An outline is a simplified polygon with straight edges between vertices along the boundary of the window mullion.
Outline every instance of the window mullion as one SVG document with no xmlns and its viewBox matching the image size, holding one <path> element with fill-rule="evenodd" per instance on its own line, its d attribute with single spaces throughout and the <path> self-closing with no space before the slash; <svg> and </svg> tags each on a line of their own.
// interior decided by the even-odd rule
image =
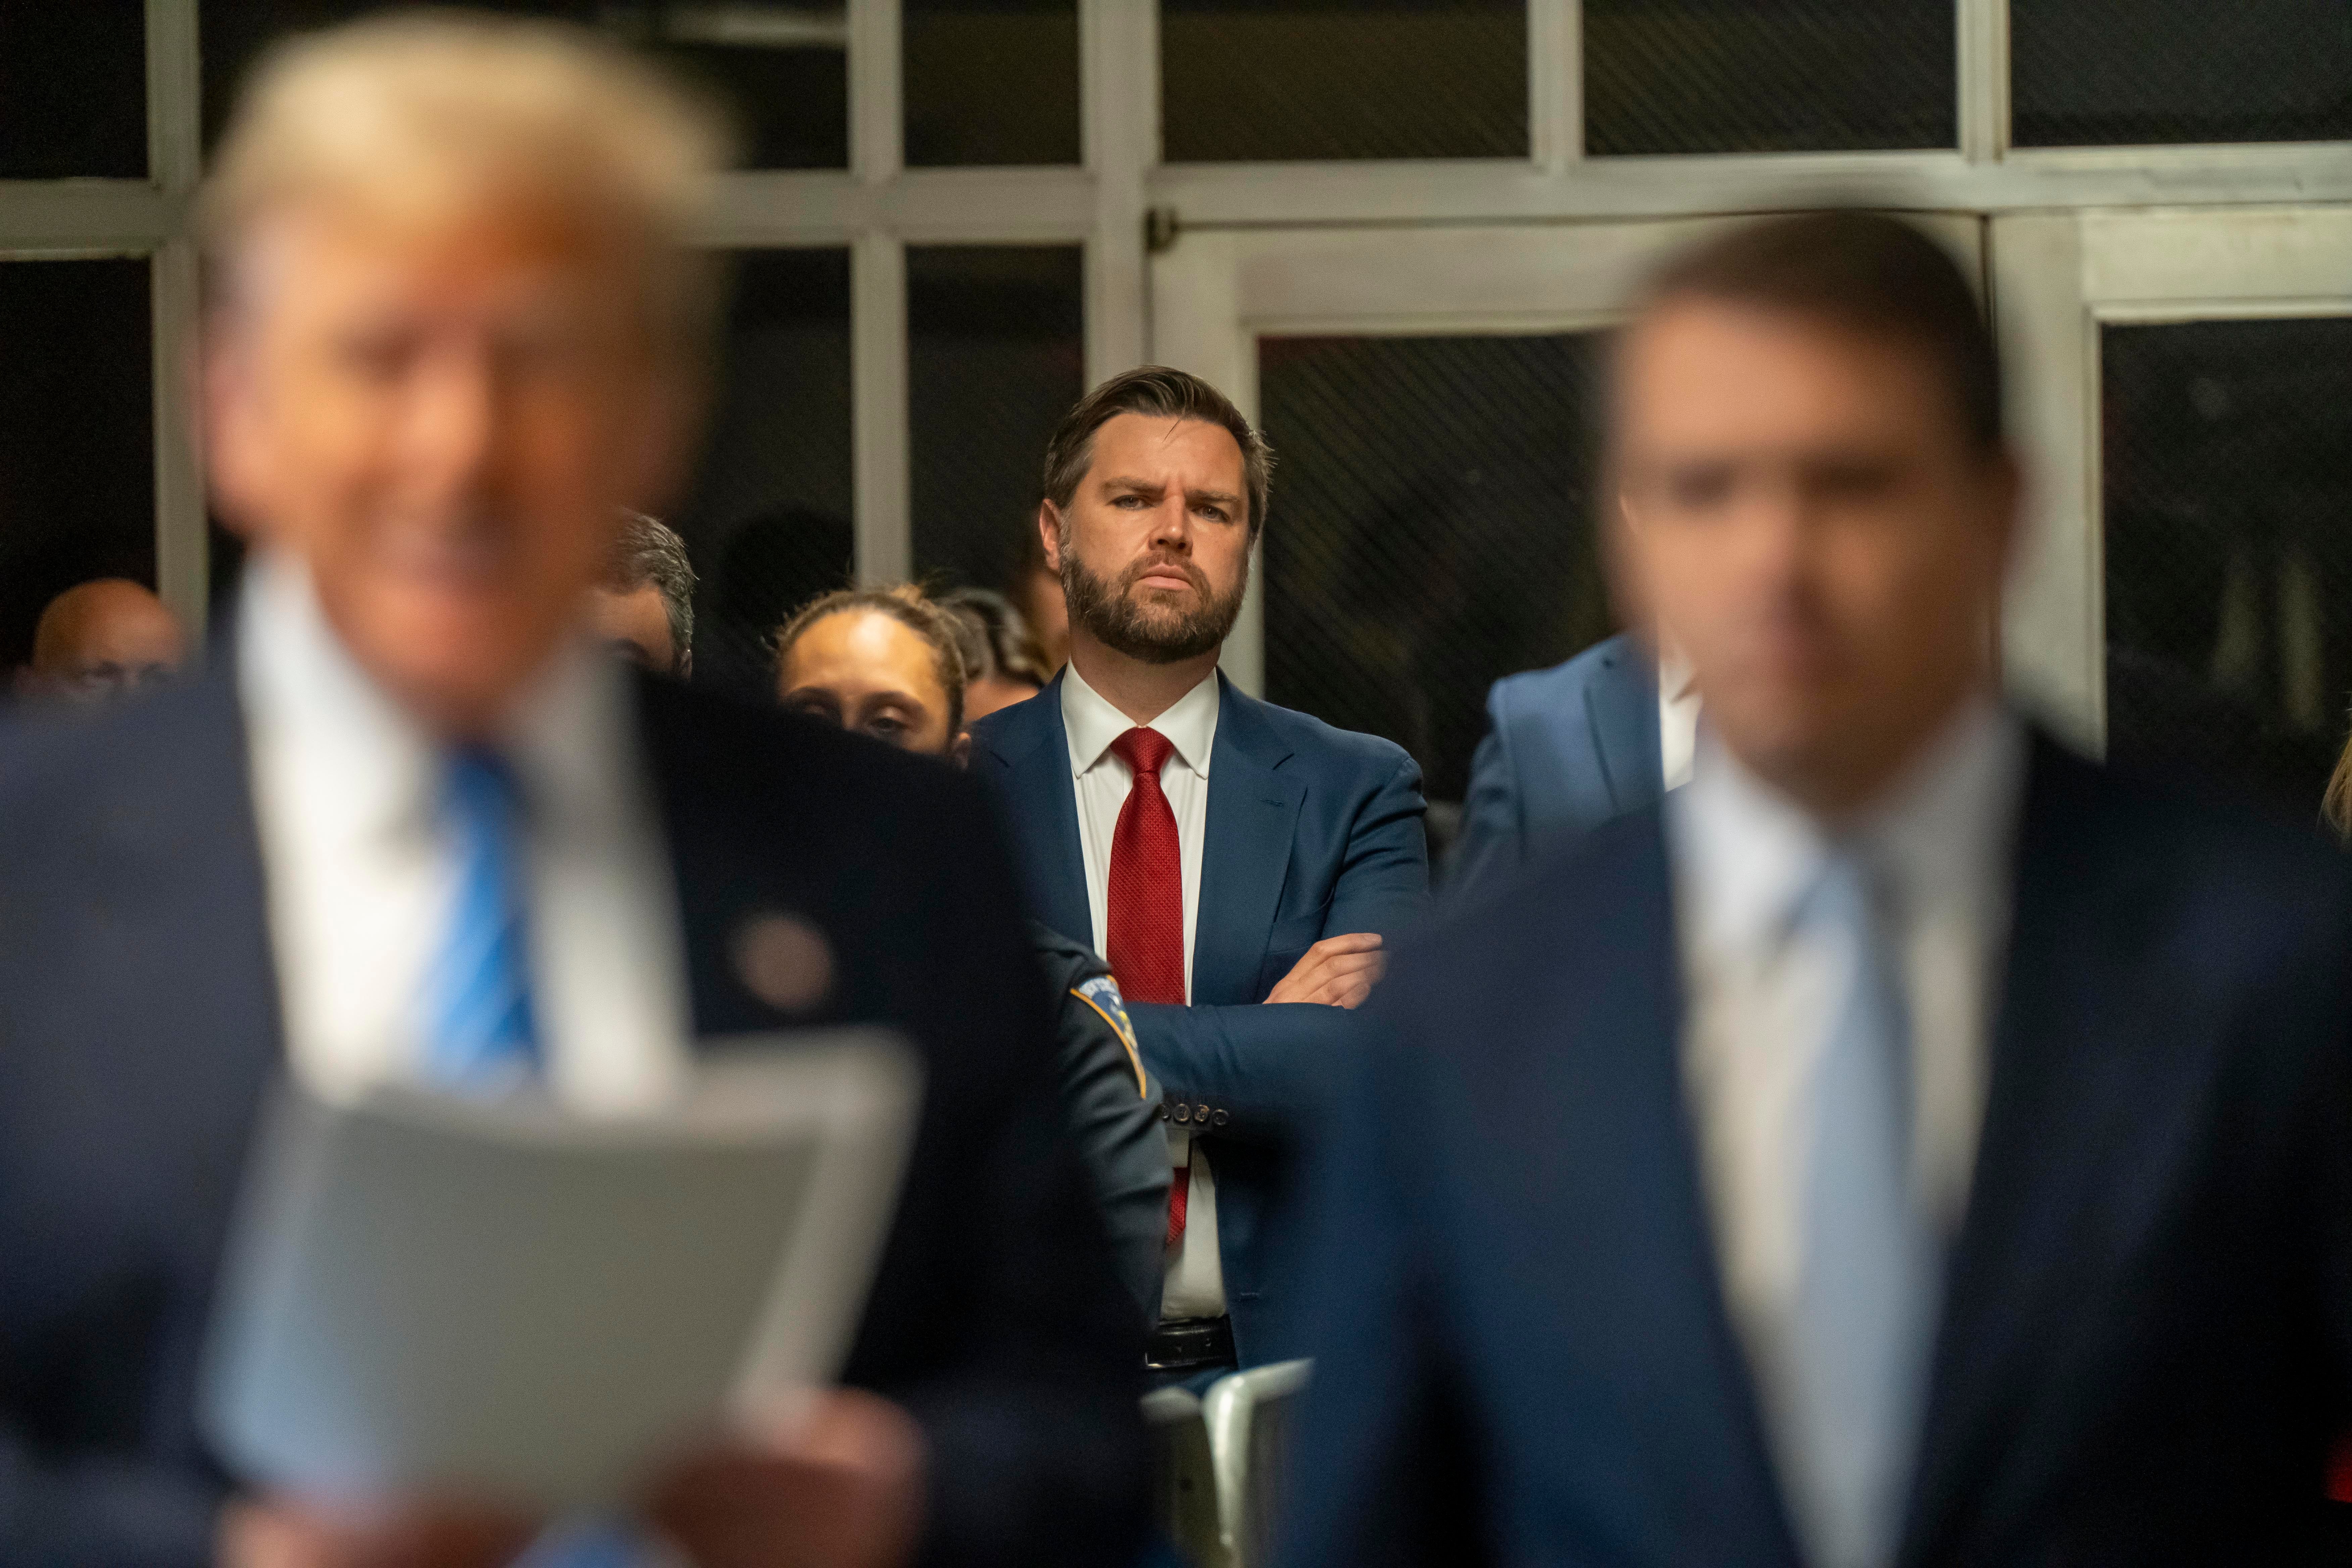
<svg viewBox="0 0 2352 1568">
<path fill-rule="evenodd" d="M 1531 157 L 1538 168 L 1548 174 L 1565 174 L 1583 154 L 1581 41 L 1581 0 L 1528 0 L 1528 106 Z"/>
<path fill-rule="evenodd" d="M 1079 0 L 1082 151 L 1095 184 L 1095 214 L 1085 258 L 1087 382 L 1090 386 L 1144 360 L 1148 349 L 1148 260 L 1144 237 L 1148 174 L 1159 158 L 1158 6 L 1154 0 Z"/>
<path fill-rule="evenodd" d="M 853 240 L 851 319 L 856 570 L 863 582 L 898 582 L 911 570 L 910 458 L 906 279 L 903 240 L 883 216 L 889 203 L 877 198 L 868 207 L 869 224 Z M 852 178 L 879 199 L 903 174 L 902 9 L 898 0 L 849 0 L 849 72 Z"/>
<path fill-rule="evenodd" d="M 1962 153 L 1971 163 L 1995 162 L 2006 156 L 2010 144 L 2010 87 L 2009 0 L 1957 0 L 1958 121 Z"/>
<path fill-rule="evenodd" d="M 209 602 L 209 547 L 205 479 L 199 449 L 194 368 L 189 362 L 196 345 L 200 299 L 200 265 L 189 222 L 202 168 L 201 61 L 197 0 L 145 0 L 146 89 L 150 182 L 163 196 L 173 231 L 151 254 L 152 362 L 157 592 L 193 631 L 201 636 Z"/>
</svg>

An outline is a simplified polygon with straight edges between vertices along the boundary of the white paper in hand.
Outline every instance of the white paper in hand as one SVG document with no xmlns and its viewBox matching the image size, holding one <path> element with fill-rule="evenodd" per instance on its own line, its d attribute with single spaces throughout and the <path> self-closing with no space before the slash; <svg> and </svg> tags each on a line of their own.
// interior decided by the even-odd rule
<svg viewBox="0 0 2352 1568">
<path fill-rule="evenodd" d="M 671 1446 L 728 1417 L 767 1413 L 838 1373 L 887 1232 L 920 1099 L 919 1068 L 894 1036 L 863 1029 L 782 1037 L 706 1057 L 684 1101 L 656 1116 L 604 1121 L 567 1117 L 539 1098 L 480 1104 L 394 1089 L 338 1106 L 289 1082 L 273 1103 L 257 1152 L 215 1311 L 204 1392 L 205 1424 L 225 1461 L 253 1485 L 354 1500 L 452 1489 L 563 1510 L 618 1504 Z"/>
</svg>

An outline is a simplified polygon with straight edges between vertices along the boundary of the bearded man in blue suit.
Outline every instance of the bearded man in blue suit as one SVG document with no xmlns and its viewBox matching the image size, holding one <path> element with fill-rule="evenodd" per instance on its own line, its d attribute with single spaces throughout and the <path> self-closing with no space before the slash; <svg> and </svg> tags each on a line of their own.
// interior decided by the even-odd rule
<svg viewBox="0 0 2352 1568">
<path fill-rule="evenodd" d="M 1398 747 L 1248 697 L 1216 669 L 1245 591 L 1249 557 L 1265 518 L 1271 458 L 1261 437 L 1223 395 L 1185 372 L 1147 366 L 1106 382 L 1073 408 L 1049 444 L 1039 525 L 1046 560 L 1062 576 L 1072 624 L 1071 662 L 1044 692 L 972 726 L 971 769 L 1000 790 L 1040 919 L 1103 952 L 1119 980 L 1146 1062 L 1166 1087 L 1173 1163 L 1168 1271 L 1150 1365 L 1165 1380 L 1187 1380 L 1286 1355 L 1277 1306 L 1296 1247 L 1283 1205 L 1293 1152 L 1316 1129 L 1331 1079 L 1354 1038 L 1349 1014 L 1381 976 L 1384 940 L 1418 920 L 1428 900 L 1419 767 Z"/>
</svg>

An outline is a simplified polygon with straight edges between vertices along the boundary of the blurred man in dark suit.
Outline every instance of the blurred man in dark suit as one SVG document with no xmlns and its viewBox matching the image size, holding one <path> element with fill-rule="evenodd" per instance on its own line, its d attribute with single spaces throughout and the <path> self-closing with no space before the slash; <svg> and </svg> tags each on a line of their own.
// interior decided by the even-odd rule
<svg viewBox="0 0 2352 1568">
<path fill-rule="evenodd" d="M 1108 381 L 1076 405 L 1049 443 L 1038 529 L 1045 557 L 1062 575 L 1070 609 L 1071 660 L 1044 692 L 973 724 L 971 766 L 1006 799 L 1037 914 L 1048 928 L 1087 941 L 1115 972 L 1147 1064 L 1171 1094 L 1175 1176 L 1167 1236 L 1169 1266 L 1151 1364 L 1172 1380 L 1285 1357 L 1276 1315 L 1283 1275 L 1299 1262 L 1282 1207 L 1290 1151 L 1324 1109 L 1330 1074 L 1352 1037 L 1348 1016 L 1380 976 L 1381 942 L 1424 912 L 1428 881 L 1419 768 L 1398 746 L 1252 699 L 1225 681 L 1216 666 L 1245 592 L 1250 551 L 1265 515 L 1270 457 L 1261 437 L 1232 403 L 1196 376 L 1145 366 Z"/>
<path fill-rule="evenodd" d="M 2352 884 L 2312 838 L 2208 808 L 2066 753 L 2003 709 L 1988 657 L 2019 508 L 1990 337 L 1959 270 L 1928 238 L 1887 217 L 1834 214 L 1769 221 L 1706 243 L 1656 279 L 1621 342 L 1613 433 L 1622 570 L 1688 656 L 1707 715 L 1689 786 L 1559 849 L 1399 964 L 1376 1004 L 1379 1045 L 1344 1114 L 1326 1181 L 1317 1341 L 1349 1368 L 1311 1393 L 1291 1563 L 1470 1561 L 1639 1564 L 2190 1563 L 2303 1561 L 2321 1520 L 2323 1467 L 2352 1373 Z"/>
<path fill-rule="evenodd" d="M 207 455 L 219 505 L 254 545 L 234 633 L 203 681 L 82 727 L 11 735 L 0 755 L 0 1562 L 145 1564 L 485 1563 L 509 1561 L 540 1523 L 445 1499 L 235 1496 L 192 1420 L 196 1356 L 249 1128 L 268 1080 L 289 1070 L 327 1093 L 392 1080 L 475 1095 L 533 1080 L 587 1117 L 658 1107 L 709 1042 L 796 1023 L 876 1021 L 902 1030 L 922 1057 L 929 1091 L 899 1206 L 843 1381 L 790 1426 L 733 1433 L 651 1475 L 644 1524 L 700 1564 L 1104 1563 L 1129 1551 L 1141 1522 L 1133 1313 L 1108 1267 L 1055 1100 L 1047 1004 L 979 792 L 947 773 L 783 716 L 718 705 L 606 658 L 586 623 L 624 507 L 656 499 L 678 478 L 713 300 L 683 237 L 717 151 L 704 119 L 648 68 L 584 35 L 520 24 L 398 16 L 297 41 L 263 67 L 223 143 L 203 216 L 216 287 L 205 353 Z M 558 1554 L 566 1564 L 633 1549 L 610 1538 Z"/>
</svg>

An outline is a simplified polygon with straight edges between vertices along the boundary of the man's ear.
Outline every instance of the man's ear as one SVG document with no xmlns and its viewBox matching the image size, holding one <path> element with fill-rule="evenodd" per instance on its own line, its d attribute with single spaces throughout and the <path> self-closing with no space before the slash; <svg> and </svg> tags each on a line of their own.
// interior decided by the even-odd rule
<svg viewBox="0 0 2352 1568">
<path fill-rule="evenodd" d="M 1061 521 L 1058 510 L 1051 500 L 1043 500 L 1040 505 L 1037 522 L 1045 562 L 1048 569 L 1058 576 L 1062 571 L 1061 552 Z"/>
<path fill-rule="evenodd" d="M 197 390 L 197 429 L 191 437 L 199 442 L 218 515 L 226 528 L 249 542 L 255 541 L 255 519 L 267 514 L 268 467 L 266 433 L 260 429 L 262 413 L 249 327 L 218 311 L 201 327 L 193 374 Z"/>
<path fill-rule="evenodd" d="M 2030 497 L 2030 486 L 2023 468 L 2013 452 L 2005 446 L 1991 458 L 1987 481 L 1991 489 L 1988 500 L 1989 513 L 2000 532 L 1998 546 L 2003 581 L 2014 568 L 2021 545 L 2025 511 Z"/>
<path fill-rule="evenodd" d="M 969 730 L 959 732 L 951 742 L 947 754 L 953 765 L 960 769 L 968 767 L 971 743 L 971 737 Z"/>
<path fill-rule="evenodd" d="M 696 453 L 695 438 L 709 402 L 709 381 L 690 363 L 680 362 L 657 364 L 637 390 L 639 411 L 630 424 L 621 487 L 628 508 L 664 516 L 671 501 L 684 490 Z"/>
<path fill-rule="evenodd" d="M 1636 556 L 1640 545 L 1635 536 L 1640 526 L 1622 489 L 1613 482 L 1614 475 L 1608 475 L 1604 488 L 1603 516 L 1597 541 L 1611 603 L 1620 626 L 1645 628 L 1652 617 Z"/>
</svg>

